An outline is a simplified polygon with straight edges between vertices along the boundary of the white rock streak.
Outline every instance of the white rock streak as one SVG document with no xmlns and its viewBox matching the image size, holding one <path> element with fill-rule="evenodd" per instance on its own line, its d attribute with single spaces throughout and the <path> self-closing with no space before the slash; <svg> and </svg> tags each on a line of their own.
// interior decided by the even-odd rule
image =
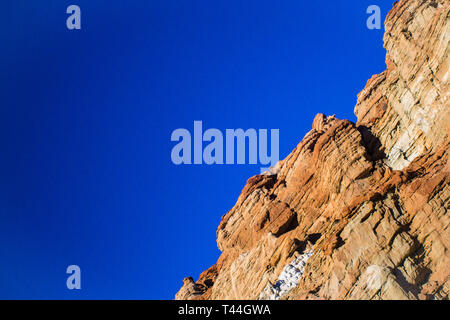
<svg viewBox="0 0 450 320">
<path fill-rule="evenodd" d="M 259 297 L 260 300 L 278 300 L 288 293 L 291 290 L 296 287 L 302 275 L 303 275 L 305 266 L 307 261 L 314 252 L 310 252 L 301 255 L 285 266 L 283 270 L 279 276 L 276 283 L 272 284 L 269 282 L 261 293 Z"/>
</svg>

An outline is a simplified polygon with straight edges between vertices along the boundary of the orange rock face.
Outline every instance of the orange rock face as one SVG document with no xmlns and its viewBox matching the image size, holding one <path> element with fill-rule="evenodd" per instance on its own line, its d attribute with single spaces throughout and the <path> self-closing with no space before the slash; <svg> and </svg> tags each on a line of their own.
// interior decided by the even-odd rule
<svg viewBox="0 0 450 320">
<path fill-rule="evenodd" d="M 235 205 L 222 219 L 217 231 L 217 242 L 222 254 L 216 264 L 202 274 L 197 282 L 187 277 L 175 299 L 448 299 L 450 287 L 450 219 L 447 213 L 450 203 L 448 151 L 450 143 L 448 89 L 450 25 L 449 20 L 450 2 L 446 0 L 402 0 L 395 3 L 385 22 L 386 71 L 371 78 L 359 95 L 355 110 L 358 120 L 356 124 L 320 114 L 314 119 L 312 129 L 286 159 L 276 165 L 276 175 L 259 175 L 249 179 Z"/>
</svg>

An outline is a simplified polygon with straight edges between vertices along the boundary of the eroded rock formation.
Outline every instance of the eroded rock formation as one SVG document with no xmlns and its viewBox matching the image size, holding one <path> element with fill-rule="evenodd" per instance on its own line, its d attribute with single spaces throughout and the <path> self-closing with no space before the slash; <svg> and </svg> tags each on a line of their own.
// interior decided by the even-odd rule
<svg viewBox="0 0 450 320">
<path fill-rule="evenodd" d="M 450 0 L 402 0 L 395 3 L 385 22 L 386 71 L 371 78 L 359 94 L 355 112 L 358 118 L 357 123 L 317 114 L 312 129 L 286 159 L 279 162 L 273 175 L 259 175 L 249 179 L 235 205 L 222 219 L 217 231 L 217 244 L 222 253 L 216 264 L 202 274 L 197 282 L 187 277 L 176 299 L 404 299 L 448 299 L 450 287 L 450 219 L 447 213 L 450 202 L 448 151 L 450 142 L 448 91 L 450 26 L 449 22 Z"/>
</svg>

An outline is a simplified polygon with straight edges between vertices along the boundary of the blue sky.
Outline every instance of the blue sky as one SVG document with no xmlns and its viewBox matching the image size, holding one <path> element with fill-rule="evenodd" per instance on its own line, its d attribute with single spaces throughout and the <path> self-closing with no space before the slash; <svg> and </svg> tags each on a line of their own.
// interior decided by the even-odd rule
<svg viewBox="0 0 450 320">
<path fill-rule="evenodd" d="M 357 95 L 371 75 L 385 70 L 385 51 L 382 46 L 383 30 L 368 30 L 366 8 L 372 4 L 380 5 L 383 19 L 392 6 L 392 0 L 325 1 L 223 0 L 106 1 L 16 0 L 2 3 L 0 30 L 2 49 L 0 53 L 0 147 L 0 299 L 172 299 L 186 276 L 198 277 L 199 273 L 213 264 L 219 256 L 215 233 L 221 217 L 233 206 L 247 179 L 259 172 L 259 165 L 175 166 L 171 161 L 171 132 L 179 127 L 193 130 L 193 120 L 202 120 L 204 128 L 263 128 L 280 130 L 280 157 L 285 158 L 310 129 L 314 115 L 320 112 L 355 121 L 353 110 Z M 80 5 L 82 13 L 82 30 L 69 32 L 66 27 L 66 7 L 72 4 Z M 66 287 L 66 267 L 72 264 L 80 265 L 82 289 L 70 291 Z"/>
</svg>

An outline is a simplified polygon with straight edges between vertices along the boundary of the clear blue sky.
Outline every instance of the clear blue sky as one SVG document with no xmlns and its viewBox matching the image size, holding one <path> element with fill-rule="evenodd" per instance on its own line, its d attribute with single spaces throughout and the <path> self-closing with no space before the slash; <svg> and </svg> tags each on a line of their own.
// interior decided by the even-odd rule
<svg viewBox="0 0 450 320">
<path fill-rule="evenodd" d="M 381 7 L 383 19 L 392 6 L 392 0 L 359 1 L 177 0 L 94 1 L 90 0 L 15 0 L 2 2 L 0 25 L 1 49 L 0 102 L 0 298 L 80 299 L 172 299 L 186 276 L 198 277 L 199 273 L 213 264 L 219 256 L 215 233 L 221 217 L 233 206 L 247 179 L 259 172 L 259 165 L 174 166 L 171 161 L 171 132 L 178 128 L 192 129 L 194 120 L 202 120 L 205 128 L 280 128 L 280 158 L 287 156 L 310 128 L 315 114 L 320 112 L 355 121 L 353 111 L 357 94 L 372 75 L 385 69 L 385 51 L 382 47 L 382 30 L 367 30 L 365 8 L 374 3 Z M 66 27 L 66 7 L 71 4 L 80 5 L 82 12 L 82 31 L 69 31 Z M 66 266 L 78 264 L 82 271 L 82 290 L 73 292 L 66 289 Z"/>
</svg>

